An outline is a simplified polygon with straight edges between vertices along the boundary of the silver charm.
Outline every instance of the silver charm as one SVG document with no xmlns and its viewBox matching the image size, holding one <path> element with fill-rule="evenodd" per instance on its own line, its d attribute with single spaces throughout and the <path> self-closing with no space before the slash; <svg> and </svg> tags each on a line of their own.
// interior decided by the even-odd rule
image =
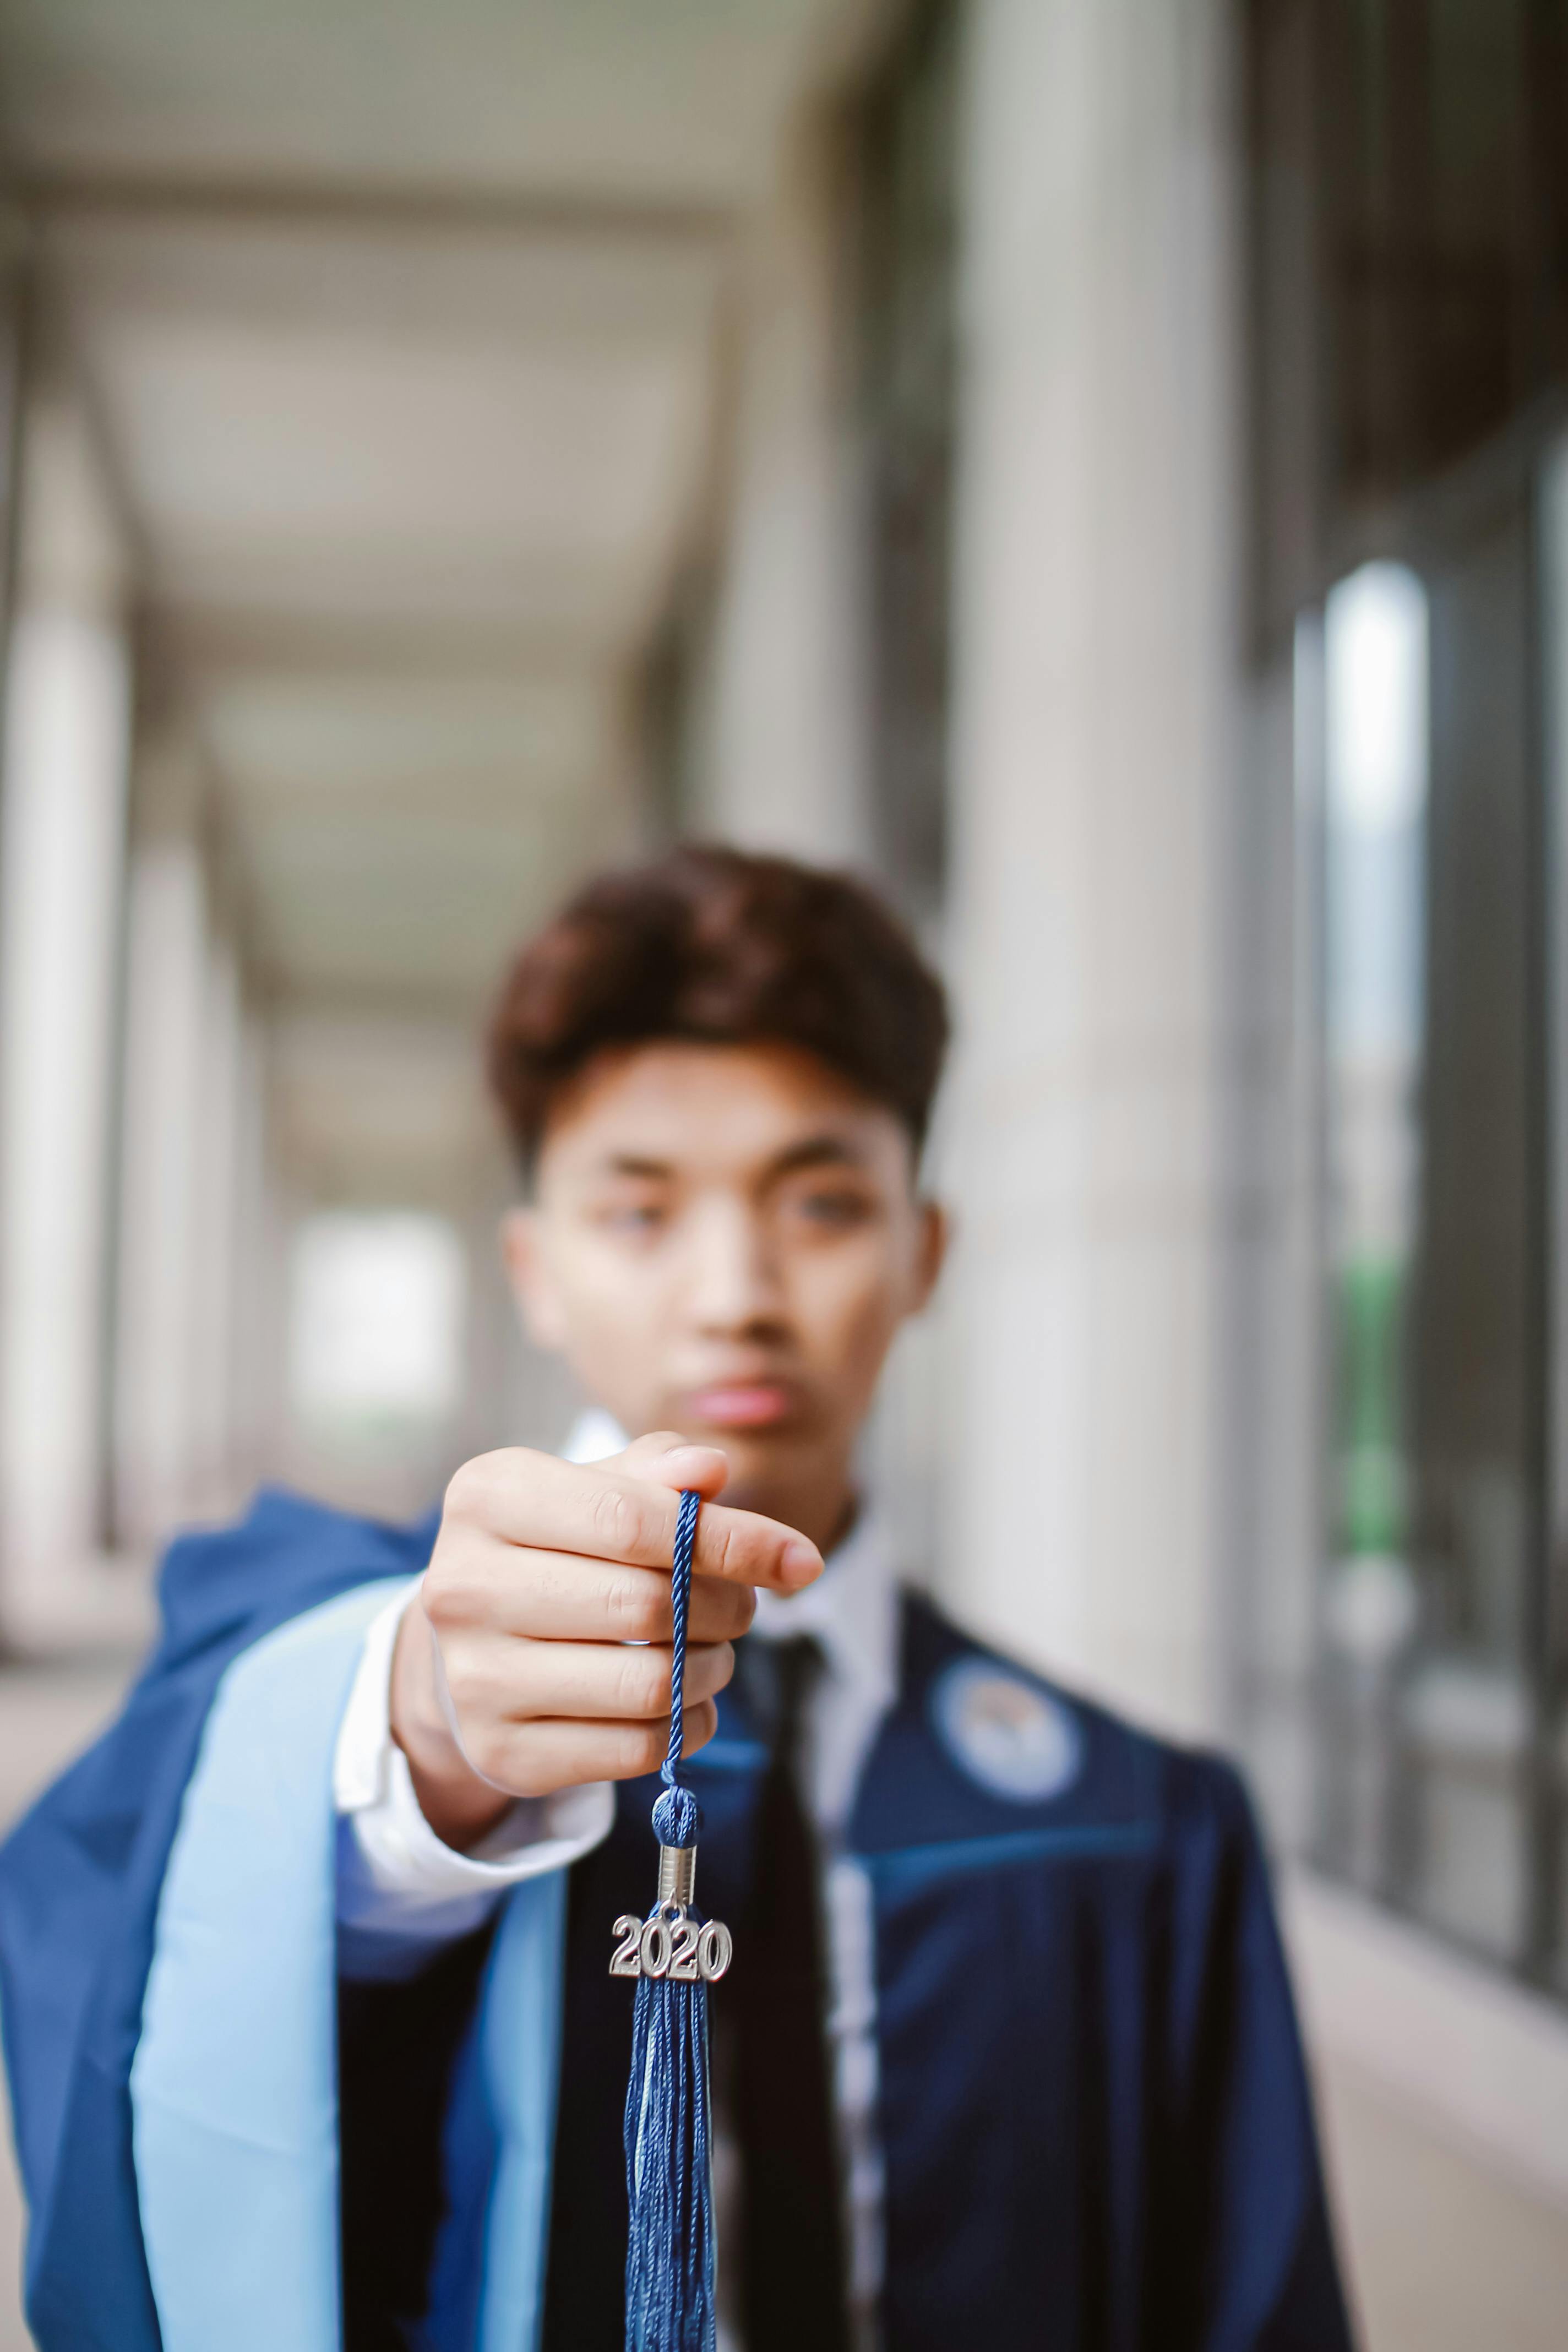
<svg viewBox="0 0 1568 2352">
<path fill-rule="evenodd" d="M 728 1927 L 719 1920 L 698 1922 L 688 1916 L 694 1891 L 695 1847 L 660 1846 L 658 1904 L 647 1920 L 623 1914 L 614 1922 L 613 1934 L 618 1939 L 608 1969 L 612 1976 L 716 1983 L 728 1972 L 732 1958 L 732 1939 Z"/>
</svg>

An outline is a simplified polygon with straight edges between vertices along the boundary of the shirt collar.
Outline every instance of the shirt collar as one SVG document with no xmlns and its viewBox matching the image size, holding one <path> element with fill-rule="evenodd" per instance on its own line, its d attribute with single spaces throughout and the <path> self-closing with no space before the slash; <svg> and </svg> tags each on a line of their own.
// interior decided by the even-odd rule
<svg viewBox="0 0 1568 2352">
<path fill-rule="evenodd" d="M 828 1555 L 824 1574 L 818 1581 L 795 1596 L 759 1591 L 752 1633 L 767 1641 L 810 1633 L 820 1643 L 829 1676 L 839 1685 L 855 1687 L 869 1697 L 891 1697 L 895 1681 L 897 1588 L 885 1524 L 872 1504 L 863 1502 L 849 1532 Z"/>
</svg>

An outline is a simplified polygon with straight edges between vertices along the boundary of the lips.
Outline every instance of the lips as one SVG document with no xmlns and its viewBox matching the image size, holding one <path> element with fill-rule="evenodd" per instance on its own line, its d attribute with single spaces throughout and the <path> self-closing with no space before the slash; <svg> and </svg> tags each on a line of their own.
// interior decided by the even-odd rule
<svg viewBox="0 0 1568 2352">
<path fill-rule="evenodd" d="M 712 1428 L 752 1429 L 768 1427 L 788 1417 L 795 1400 L 787 1384 L 772 1381 L 718 1382 L 691 1392 L 689 1402 L 690 1415 L 700 1423 Z"/>
</svg>

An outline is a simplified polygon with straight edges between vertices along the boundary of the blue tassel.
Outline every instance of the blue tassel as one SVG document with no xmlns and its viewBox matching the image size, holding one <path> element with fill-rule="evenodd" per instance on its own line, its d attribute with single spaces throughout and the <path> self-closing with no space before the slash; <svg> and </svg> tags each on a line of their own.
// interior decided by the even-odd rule
<svg viewBox="0 0 1568 2352">
<path fill-rule="evenodd" d="M 690 1982 L 641 1969 L 638 1974 L 625 2134 L 629 2212 L 626 2273 L 626 2352 L 713 2352 L 716 2330 L 710 2111 L 708 1994 L 704 1974 Z M 681 1705 L 691 1568 L 700 1496 L 685 1491 L 680 1497 L 672 1575 L 674 1620 L 669 1746 L 660 1776 L 666 1785 L 653 1810 L 653 1827 L 664 1850 L 694 1848 L 701 1821 L 697 1800 L 680 1780 Z M 649 1916 L 649 1925 L 677 1911 L 661 1883 L 661 1899 Z"/>
</svg>

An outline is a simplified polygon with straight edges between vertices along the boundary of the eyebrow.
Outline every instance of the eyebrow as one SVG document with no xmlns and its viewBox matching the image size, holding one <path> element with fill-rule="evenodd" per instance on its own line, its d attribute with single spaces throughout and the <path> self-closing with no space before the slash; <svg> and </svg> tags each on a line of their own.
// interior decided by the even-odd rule
<svg viewBox="0 0 1568 2352">
<path fill-rule="evenodd" d="M 789 1147 L 770 1163 L 767 1173 L 770 1180 L 818 1167 L 858 1167 L 863 1165 L 863 1153 L 841 1137 L 825 1134 L 805 1139 Z M 668 1181 L 676 1172 L 668 1161 L 643 1154 L 617 1150 L 609 1155 L 603 1166 L 609 1175 L 646 1181 Z"/>
<path fill-rule="evenodd" d="M 605 1173 L 650 1180 L 668 1179 L 674 1171 L 668 1162 L 647 1156 L 623 1152 L 610 1154 L 605 1164 Z"/>
<path fill-rule="evenodd" d="M 863 1163 L 863 1154 L 843 1138 L 832 1135 L 821 1135 L 805 1139 L 784 1151 L 771 1165 L 770 1175 L 777 1177 L 821 1166 L 860 1167 Z"/>
</svg>

